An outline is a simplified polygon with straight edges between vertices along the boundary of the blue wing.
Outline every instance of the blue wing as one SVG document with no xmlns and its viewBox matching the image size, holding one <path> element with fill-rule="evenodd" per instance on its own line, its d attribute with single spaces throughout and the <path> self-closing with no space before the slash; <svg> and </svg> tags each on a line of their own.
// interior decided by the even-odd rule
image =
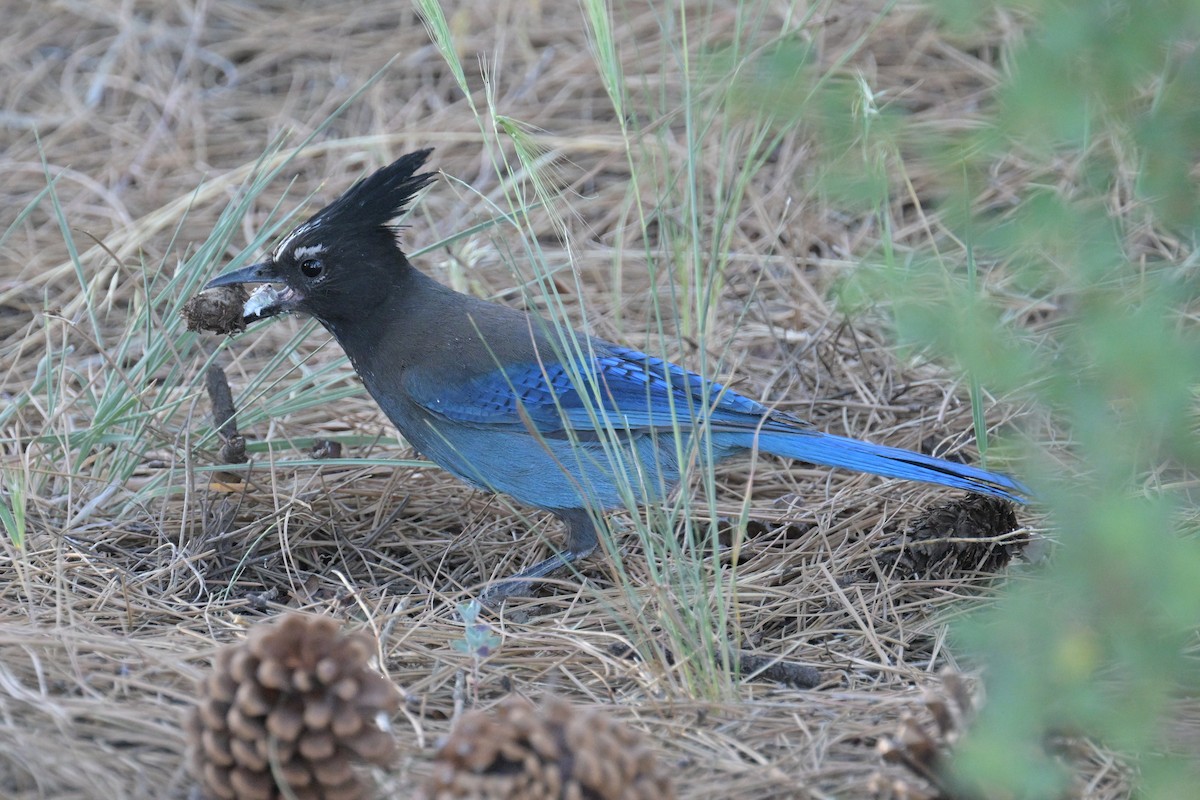
<svg viewBox="0 0 1200 800">
<path fill-rule="evenodd" d="M 458 423 L 494 427 L 534 428 L 544 435 L 560 435 L 569 430 L 577 434 L 603 429 L 638 430 L 692 428 L 705 418 L 713 429 L 753 430 L 764 424 L 767 429 L 795 429 L 804 423 L 661 359 L 630 349 L 604 343 L 596 348 L 594 357 L 567 365 L 560 362 L 531 363 L 508 366 L 454 385 L 410 386 L 413 398 L 429 411 Z"/>
<path fill-rule="evenodd" d="M 577 363 L 574 370 L 559 362 L 511 365 L 448 386 L 445 381 L 411 376 L 406 381 L 409 397 L 429 413 L 452 423 L 439 435 L 446 440 L 449 430 L 478 429 L 493 433 L 535 430 L 548 441 L 558 439 L 595 440 L 600 429 L 644 433 L 694 430 L 706 419 L 715 459 L 755 446 L 764 452 L 818 464 L 955 487 L 1023 502 L 1030 490 L 1009 476 L 917 453 L 821 433 L 796 417 L 777 411 L 661 359 L 607 343 L 593 342 L 595 356 Z M 605 472 L 564 458 L 545 463 L 547 469 L 563 463 L 581 470 L 561 492 L 560 505 L 577 501 L 580 480 L 591 488 L 613 486 Z M 446 466 L 462 478 L 523 497 L 526 485 L 519 481 L 510 487 L 494 477 L 473 479 L 469 466 Z M 439 460 L 438 440 L 425 446 L 444 467 L 465 452 L 478 459 L 482 452 L 470 444 L 443 452 Z M 642 460 L 661 470 L 669 453 L 658 452 L 653 444 Z M 677 465 L 667 473 L 653 472 L 666 487 L 679 480 Z M 599 501 L 605 508 L 621 503 L 621 494 L 614 488 Z M 514 437 L 503 437 L 506 441 L 498 451 L 504 459 L 514 457 Z M 543 495 L 526 501 L 546 507 Z M 499 463 L 495 469 L 502 477 L 506 467 Z M 637 437 L 652 442 L 654 437 Z"/>
</svg>

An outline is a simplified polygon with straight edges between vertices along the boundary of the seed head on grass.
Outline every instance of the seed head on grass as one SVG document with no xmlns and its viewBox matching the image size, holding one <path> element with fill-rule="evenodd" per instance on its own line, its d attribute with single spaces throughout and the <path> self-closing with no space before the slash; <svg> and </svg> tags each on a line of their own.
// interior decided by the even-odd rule
<svg viewBox="0 0 1200 800">
<path fill-rule="evenodd" d="M 390 764 L 396 748 L 392 733 L 380 727 L 379 716 L 394 713 L 400 698 L 396 687 L 367 664 L 374 645 L 367 634 L 344 634 L 333 619 L 291 613 L 277 623 L 256 626 L 245 641 L 219 652 L 213 670 L 199 685 L 199 702 L 189 717 L 187 728 L 191 767 L 207 796 L 216 800 L 356 800 L 367 795 L 367 787 L 354 768 L 355 763 Z"/>
</svg>

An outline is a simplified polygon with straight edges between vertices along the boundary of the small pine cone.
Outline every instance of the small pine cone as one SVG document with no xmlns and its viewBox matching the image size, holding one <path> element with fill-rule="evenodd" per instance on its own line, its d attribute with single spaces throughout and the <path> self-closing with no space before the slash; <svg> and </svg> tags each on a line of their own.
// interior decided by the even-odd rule
<svg viewBox="0 0 1200 800">
<path fill-rule="evenodd" d="M 905 714 L 892 737 L 882 737 L 877 744 L 877 751 L 884 762 L 903 767 L 913 776 L 920 778 L 924 785 L 915 785 L 904 779 L 887 780 L 880 775 L 875 796 L 881 800 L 885 798 L 924 800 L 972 800 L 986 795 L 955 783 L 947 773 L 947 758 L 966 731 L 980 706 L 980 697 L 973 692 L 959 673 L 948 670 L 941 674 L 942 691 L 925 691 L 922 701 L 934 724 L 922 724 L 914 716 Z"/>
<path fill-rule="evenodd" d="M 235 285 L 202 291 L 188 300 L 184 305 L 181 312 L 189 331 L 207 331 L 220 334 L 231 334 L 244 331 L 247 327 L 243 308 L 250 295 L 243 285 Z"/>
<path fill-rule="evenodd" d="M 428 800 L 560 800 L 674 800 L 674 789 L 651 751 L 642 745 L 638 733 L 599 711 L 576 708 L 560 698 L 550 698 L 540 710 L 524 699 L 510 695 L 490 713 L 478 710 L 465 713 L 439 750 L 424 796 Z"/>
<path fill-rule="evenodd" d="M 939 579 L 970 572 L 999 572 L 1031 541 L 1028 535 L 1016 532 L 1020 530 L 1013 503 L 996 497 L 973 494 L 958 500 L 932 507 L 912 521 L 905 532 L 882 543 L 879 561 L 884 573 L 898 579 Z"/>
<path fill-rule="evenodd" d="M 294 796 L 300 800 L 359 800 L 367 790 L 351 766 L 355 760 L 385 766 L 393 759 L 395 743 L 391 733 L 380 729 L 375 719 L 381 713 L 389 715 L 397 710 L 400 696 L 394 685 L 367 665 L 374 645 L 368 634 L 343 634 L 334 619 L 292 613 L 276 623 L 256 626 L 242 643 L 227 647 L 218 652 L 212 672 L 198 686 L 199 702 L 187 718 L 190 766 L 207 795 L 215 800 L 273 800 L 284 797 L 272 772 L 272 760 Z"/>
</svg>

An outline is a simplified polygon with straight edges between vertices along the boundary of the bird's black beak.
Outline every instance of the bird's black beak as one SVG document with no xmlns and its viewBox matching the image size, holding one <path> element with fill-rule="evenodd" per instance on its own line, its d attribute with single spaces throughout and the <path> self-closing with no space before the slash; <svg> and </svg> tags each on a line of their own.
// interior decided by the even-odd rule
<svg viewBox="0 0 1200 800">
<path fill-rule="evenodd" d="M 205 290 L 219 287 L 243 284 L 259 284 L 283 281 L 275 262 L 268 260 L 225 273 L 211 280 L 204 288 Z"/>
<path fill-rule="evenodd" d="M 302 296 L 287 285 L 282 275 L 274 261 L 268 260 L 223 274 L 211 280 L 204 288 L 205 290 L 236 285 L 259 284 L 260 286 L 249 295 L 242 308 L 242 315 L 245 323 L 297 310 L 302 300 Z"/>
</svg>

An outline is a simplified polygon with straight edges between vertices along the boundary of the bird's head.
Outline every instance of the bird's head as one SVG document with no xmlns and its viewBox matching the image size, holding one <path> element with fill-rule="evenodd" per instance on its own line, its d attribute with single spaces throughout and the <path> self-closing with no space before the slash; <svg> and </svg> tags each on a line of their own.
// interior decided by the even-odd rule
<svg viewBox="0 0 1200 800">
<path fill-rule="evenodd" d="M 432 150 L 426 149 L 410 153 L 358 182 L 317 214 L 288 233 L 261 262 L 217 276 L 204 289 L 241 284 L 271 284 L 265 289 L 252 294 L 244 309 L 247 320 L 293 311 L 310 314 L 328 327 L 359 314 L 380 302 L 398 271 L 408 268 L 396 241 L 396 227 L 391 224 L 415 194 L 437 176 L 432 173 L 416 174 Z"/>
</svg>

